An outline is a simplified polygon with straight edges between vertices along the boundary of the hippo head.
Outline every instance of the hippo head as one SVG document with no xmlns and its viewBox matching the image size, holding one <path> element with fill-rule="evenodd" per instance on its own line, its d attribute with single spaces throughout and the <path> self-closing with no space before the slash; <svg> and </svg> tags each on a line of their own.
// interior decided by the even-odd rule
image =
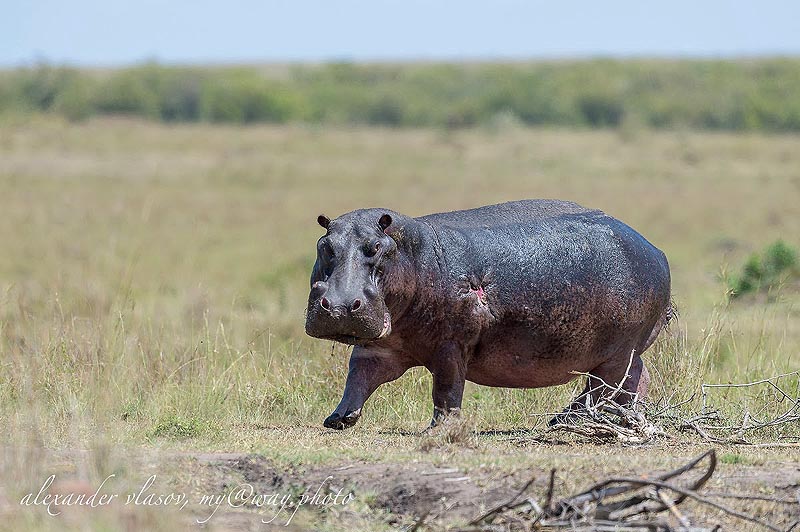
<svg viewBox="0 0 800 532">
<path fill-rule="evenodd" d="M 396 242 L 384 232 L 392 223 L 392 216 L 384 211 L 370 209 L 351 212 L 332 221 L 322 215 L 318 217 L 318 223 L 328 231 L 317 241 L 317 258 L 311 275 L 311 288 L 307 308 L 306 333 L 313 337 L 332 340 L 353 345 L 362 345 L 387 336 L 391 330 L 391 318 L 382 287 L 382 277 L 398 252 Z"/>
</svg>

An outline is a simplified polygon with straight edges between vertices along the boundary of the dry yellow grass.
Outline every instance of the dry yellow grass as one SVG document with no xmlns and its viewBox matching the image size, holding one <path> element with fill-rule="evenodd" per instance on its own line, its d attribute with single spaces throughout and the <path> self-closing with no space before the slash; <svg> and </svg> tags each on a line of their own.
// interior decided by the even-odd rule
<svg viewBox="0 0 800 532">
<path fill-rule="evenodd" d="M 653 399 L 688 399 L 701 382 L 747 381 L 800 367 L 800 325 L 797 294 L 785 290 L 777 303 L 743 302 L 727 305 L 719 271 L 738 266 L 749 253 L 780 237 L 797 247 L 800 230 L 800 139 L 795 136 L 732 135 L 685 132 L 528 130 L 516 128 L 451 132 L 429 130 L 333 129 L 298 126 L 241 128 L 156 125 L 130 120 L 98 120 L 76 125 L 36 119 L 0 125 L 0 331 L 0 412 L 8 455 L 2 466 L 3 478 L 24 479 L 30 458 L 19 457 L 19 449 L 69 450 L 105 446 L 123 454 L 127 448 L 260 452 L 282 463 L 314 463 L 357 458 L 404 461 L 419 453 L 419 439 L 402 432 L 419 430 L 429 418 L 429 378 L 423 370 L 413 370 L 372 397 L 357 428 L 343 434 L 322 431 L 320 422 L 334 408 L 342 388 L 348 349 L 305 338 L 302 327 L 319 212 L 332 216 L 364 206 L 385 206 L 413 216 L 522 198 L 555 197 L 602 209 L 632 225 L 666 253 L 672 266 L 674 296 L 682 315 L 671 335 L 646 355 L 654 372 Z M 464 407 L 477 431 L 539 430 L 543 419 L 535 416 L 567 401 L 575 385 L 534 391 L 468 387 Z M 477 449 L 463 452 L 465 462 L 480 462 L 496 452 L 507 466 L 530 452 L 488 436 L 477 436 Z M 744 390 L 723 396 L 730 413 L 758 407 L 758 390 Z M 559 451 L 537 449 L 540 468 Z M 593 463 L 591 449 L 577 463 Z M 796 426 L 778 434 L 798 436 Z"/>
</svg>

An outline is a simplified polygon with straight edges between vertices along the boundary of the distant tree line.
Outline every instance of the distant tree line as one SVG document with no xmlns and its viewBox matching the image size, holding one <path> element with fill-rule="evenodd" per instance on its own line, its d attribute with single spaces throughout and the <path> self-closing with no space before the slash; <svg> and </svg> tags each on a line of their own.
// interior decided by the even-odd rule
<svg viewBox="0 0 800 532">
<path fill-rule="evenodd" d="M 116 70 L 85 70 L 41 64 L 32 67 L 0 71 L 0 114 L 37 112 L 55 113 L 76 121 L 99 115 L 130 115 L 168 122 L 280 123 L 293 121 L 330 124 L 364 124 L 397 127 L 469 127 L 508 119 L 527 125 L 616 127 L 628 122 L 652 128 L 689 128 L 723 130 L 800 131 L 800 59 L 726 60 L 599 60 L 521 63 L 429 64 L 364 64 L 338 63 L 315 65 L 198 68 L 170 67 L 152 63 Z"/>
</svg>

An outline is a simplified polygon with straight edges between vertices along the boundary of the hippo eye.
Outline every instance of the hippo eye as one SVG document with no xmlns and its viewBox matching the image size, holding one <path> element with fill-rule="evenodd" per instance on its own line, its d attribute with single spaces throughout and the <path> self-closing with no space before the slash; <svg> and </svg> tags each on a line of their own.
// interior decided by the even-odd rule
<svg viewBox="0 0 800 532">
<path fill-rule="evenodd" d="M 379 251 L 381 249 L 381 245 L 380 241 L 376 241 L 371 247 L 366 250 L 365 254 L 369 257 L 375 256 Z"/>
</svg>

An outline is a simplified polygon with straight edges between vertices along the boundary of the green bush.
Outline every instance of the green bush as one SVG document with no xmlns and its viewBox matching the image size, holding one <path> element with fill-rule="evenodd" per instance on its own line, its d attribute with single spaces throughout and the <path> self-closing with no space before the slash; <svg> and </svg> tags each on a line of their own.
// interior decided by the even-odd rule
<svg viewBox="0 0 800 532">
<path fill-rule="evenodd" d="M 181 121 L 198 121 L 201 117 L 201 106 L 203 85 L 206 77 L 201 73 L 193 70 L 171 70 L 165 72 L 160 82 L 159 99 L 158 106 L 161 119 L 168 122 Z"/>
<path fill-rule="evenodd" d="M 624 114 L 624 108 L 622 103 L 619 98 L 612 95 L 594 94 L 584 95 L 579 101 L 578 105 L 581 113 L 586 123 L 595 127 L 599 127 L 618 126 L 622 121 Z"/>
<path fill-rule="evenodd" d="M 200 102 L 200 115 L 203 119 L 213 122 L 251 123 L 256 122 L 285 122 L 294 116 L 296 106 L 290 93 L 276 85 L 247 72 L 235 75 L 209 79 L 202 91 Z"/>
<path fill-rule="evenodd" d="M 125 114 L 166 121 L 205 121 L 239 123 L 305 121 L 324 123 L 422 127 L 468 127 L 491 123 L 496 116 L 515 116 L 522 124 L 591 127 L 620 127 L 633 116 L 639 124 L 651 127 L 800 132 L 800 59 L 764 59 L 743 61 L 701 60 L 666 61 L 626 60 L 598 60 L 551 62 L 470 64 L 416 64 L 394 65 L 340 63 L 282 68 L 198 68 L 168 67 L 152 63 L 124 69 L 94 72 L 44 65 L 0 72 L 0 113 L 49 112 L 79 119 L 98 114 Z"/>
<path fill-rule="evenodd" d="M 760 292 L 768 292 L 783 283 L 789 278 L 798 276 L 798 252 L 780 239 L 766 248 L 761 254 L 755 253 L 750 256 L 745 263 L 739 275 L 732 277 L 729 281 L 729 287 L 732 299 L 751 293 Z"/>
<path fill-rule="evenodd" d="M 399 126 L 404 122 L 405 114 L 405 108 L 403 100 L 397 98 L 392 96 L 382 96 L 371 102 L 367 105 L 366 112 L 366 123 L 374 125 Z"/>
<path fill-rule="evenodd" d="M 116 72 L 98 86 L 92 99 L 93 107 L 97 114 L 120 115 L 135 115 L 150 118 L 155 118 L 159 116 L 158 107 L 158 97 L 153 88 L 146 83 L 145 77 L 135 70 L 125 70 Z"/>
<path fill-rule="evenodd" d="M 55 99 L 53 106 L 53 110 L 61 114 L 71 121 L 83 120 L 95 114 L 97 110 L 94 99 L 97 88 L 95 83 L 90 78 L 82 77 L 76 77 L 61 90 Z"/>
</svg>

